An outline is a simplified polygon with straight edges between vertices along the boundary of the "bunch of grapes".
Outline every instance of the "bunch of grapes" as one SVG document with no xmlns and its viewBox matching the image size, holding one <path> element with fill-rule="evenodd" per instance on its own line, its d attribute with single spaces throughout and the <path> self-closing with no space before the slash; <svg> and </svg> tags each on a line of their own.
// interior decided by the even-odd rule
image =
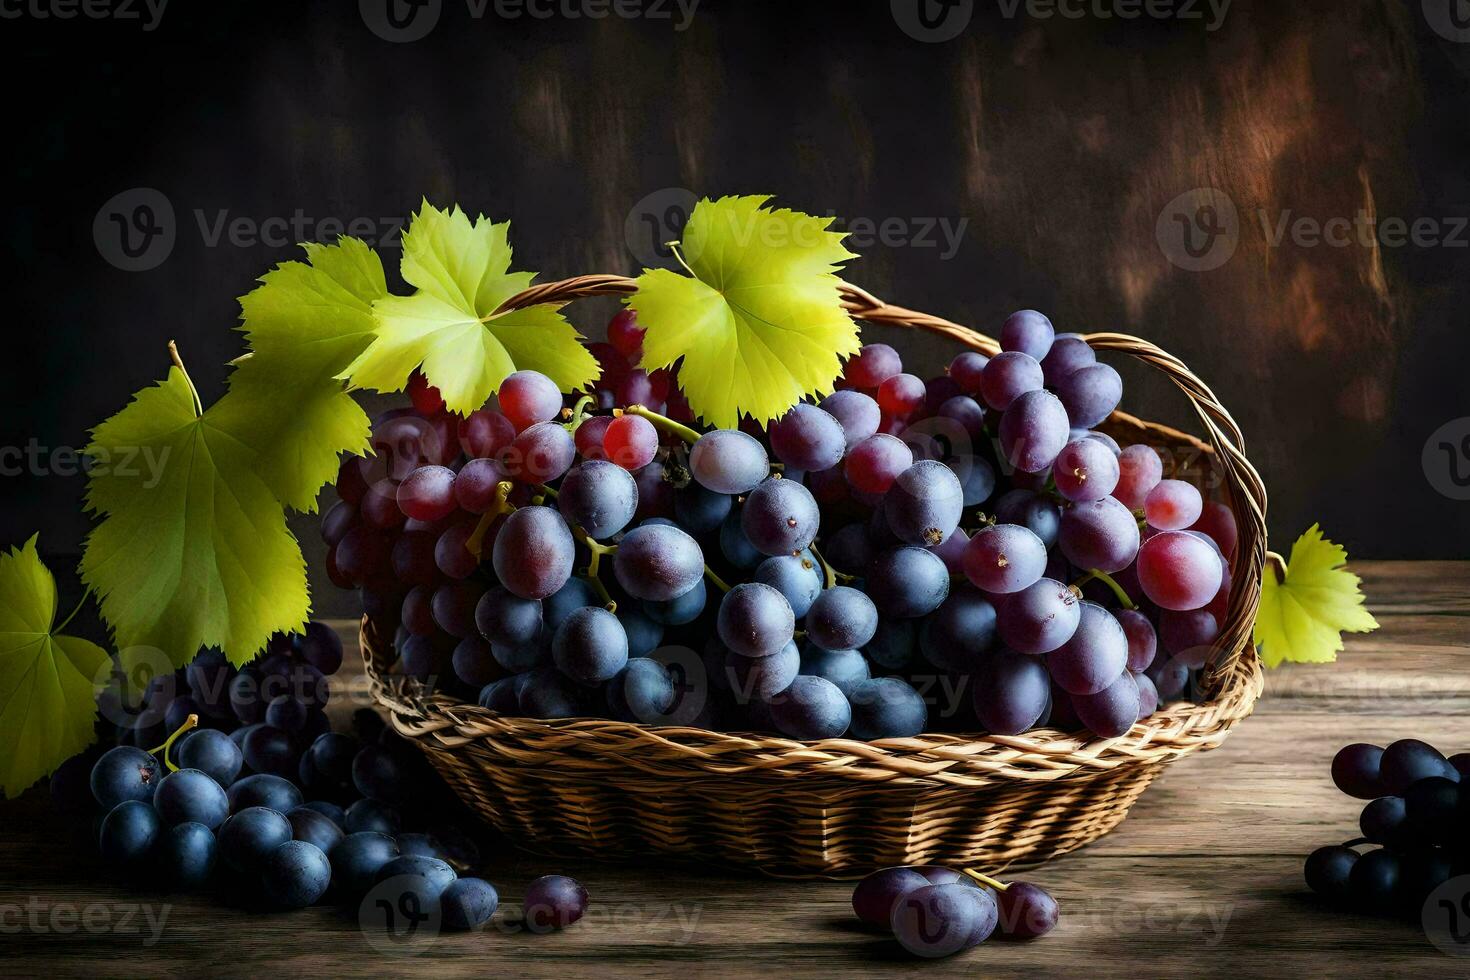
<svg viewBox="0 0 1470 980">
<path fill-rule="evenodd" d="M 309 742 L 288 776 L 270 753 L 263 764 L 252 740 L 211 728 L 197 728 L 192 716 L 161 746 L 150 751 L 128 744 L 70 759 L 51 778 L 52 797 L 65 813 L 91 819 L 104 868 L 113 876 L 140 888 L 186 891 L 218 890 L 239 905 L 291 910 L 330 900 L 371 915 L 369 896 L 436 913 L 444 929 L 482 928 L 499 906 L 499 893 L 488 881 L 460 874 L 480 863 L 478 844 L 442 817 L 458 806 L 432 776 L 421 755 L 387 728 L 371 709 L 360 709 L 353 717 L 354 734 L 324 731 Z M 525 901 L 525 922 L 532 931 L 549 932 L 580 920 L 588 905 L 585 889 L 571 878 L 549 875 L 530 884 Z"/>
<path fill-rule="evenodd" d="M 871 343 L 849 361 L 837 391 L 816 403 L 800 403 L 770 425 L 695 432 L 674 373 L 638 368 L 642 334 L 631 311 L 609 324 L 610 343 L 592 346 L 604 372 L 589 395 L 564 396 L 546 376 L 523 370 L 505 379 L 494 402 L 463 418 L 447 413 L 437 391 L 417 374 L 408 388 L 413 404 L 376 420 L 373 457 L 347 459 L 337 481 L 341 501 L 323 519 L 329 572 L 338 584 L 360 589 L 369 616 L 393 629 L 402 671 L 507 715 L 547 718 L 602 716 L 643 723 L 776 732 L 798 739 L 907 737 L 935 727 L 1013 735 L 1047 724 L 1114 737 L 1188 690 L 1223 622 L 1236 536 L 1233 515 L 1185 482 L 1163 478 L 1163 460 L 1151 446 L 1121 446 L 1094 429 L 1119 404 L 1122 380 L 1078 336 L 1056 334 L 1043 315 L 1026 310 L 1007 319 L 996 358 L 965 352 L 927 383 L 907 373 L 893 348 Z"/>
<path fill-rule="evenodd" d="M 252 745 L 261 771 L 285 770 L 294 775 L 296 761 L 314 738 L 330 729 L 324 711 L 329 695 L 327 677 L 339 671 L 344 657 L 341 640 L 328 624 L 312 621 L 298 634 L 279 633 L 271 637 L 262 655 L 242 669 L 235 668 L 218 649 L 204 649 L 185 668 L 139 677 L 152 665 L 144 662 L 120 665 L 102 693 L 101 716 L 113 723 L 112 731 L 102 733 L 104 741 L 144 748 L 162 743 L 170 732 L 177 731 L 192 714 L 198 717 L 200 726 L 232 734 L 241 745 Z"/>
<path fill-rule="evenodd" d="M 912 955 L 931 959 L 949 956 L 977 946 L 993 936 L 1005 940 L 1033 940 L 1050 932 L 1060 919 L 1056 901 L 1045 889 L 1027 882 L 1016 881 L 1005 884 L 985 876 L 938 866 L 900 866 L 882 869 L 867 876 L 857 886 L 852 897 L 853 909 L 864 925 L 891 933 L 903 948 Z"/>
<path fill-rule="evenodd" d="M 1463 780 L 1470 775 L 1470 752 L 1447 758 L 1425 742 L 1405 738 L 1384 747 L 1363 743 L 1347 744 L 1333 759 L 1331 771 L 1334 784 L 1349 796 L 1368 801 L 1360 816 L 1361 838 L 1315 850 L 1305 861 L 1305 879 L 1311 888 L 1331 901 L 1372 913 L 1418 915 L 1432 892 L 1451 878 L 1470 872 L 1470 856 L 1463 848 L 1465 818 L 1470 814 L 1470 792 Z M 1362 854 L 1356 848 L 1365 844 L 1378 845 Z"/>
</svg>

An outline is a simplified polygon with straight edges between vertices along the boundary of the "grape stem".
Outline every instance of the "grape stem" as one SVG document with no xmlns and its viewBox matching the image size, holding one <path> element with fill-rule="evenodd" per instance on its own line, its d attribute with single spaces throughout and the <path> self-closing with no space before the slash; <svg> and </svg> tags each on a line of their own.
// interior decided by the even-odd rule
<svg viewBox="0 0 1470 980">
<path fill-rule="evenodd" d="M 1129 610 L 1136 610 L 1137 606 L 1118 583 L 1108 574 L 1096 568 L 1090 570 L 1084 575 L 1072 584 L 1071 588 L 1080 594 L 1081 587 L 1091 581 L 1096 580 L 1101 582 L 1108 586 L 1123 607 Z"/>
<path fill-rule="evenodd" d="M 516 509 L 507 499 L 514 486 L 508 480 L 497 485 L 495 501 L 491 508 L 484 513 L 472 534 L 466 541 L 466 549 L 477 558 L 483 558 L 483 540 L 496 519 L 502 514 Z"/>
<path fill-rule="evenodd" d="M 569 420 L 564 427 L 570 432 L 575 432 L 586 418 L 586 408 L 593 403 L 593 397 L 589 394 L 584 394 L 570 411 Z"/>
<path fill-rule="evenodd" d="M 609 612 L 616 612 L 617 607 L 599 576 L 601 559 L 605 555 L 615 554 L 618 550 L 616 545 L 605 545 L 590 537 L 582 527 L 578 526 L 574 530 L 574 534 L 578 541 L 588 548 L 590 555 L 589 562 L 585 569 L 585 573 L 600 596 Z"/>
<path fill-rule="evenodd" d="M 820 552 L 814 542 L 808 547 L 823 569 L 824 586 L 827 590 L 836 586 L 837 574 L 835 570 Z"/>
<path fill-rule="evenodd" d="M 180 371 L 188 387 L 191 394 L 197 418 L 202 417 L 204 413 L 201 399 L 196 388 L 183 363 L 175 341 L 170 340 L 167 346 L 172 362 Z"/>
<path fill-rule="evenodd" d="M 177 739 L 197 726 L 199 721 L 199 716 L 195 713 L 191 713 L 177 731 L 171 734 L 161 746 L 149 750 L 150 755 L 162 753 L 166 767 L 171 772 L 177 772 L 180 768 L 169 758 L 168 751 Z"/>
<path fill-rule="evenodd" d="M 726 583 L 706 564 L 704 567 L 704 573 L 716 587 L 720 589 L 722 593 L 728 593 L 732 588 Z"/>
<path fill-rule="evenodd" d="M 628 415 L 641 416 L 649 421 L 656 427 L 679 437 L 692 446 L 700 437 L 700 433 L 685 425 L 640 405 L 634 404 L 621 409 L 614 409 L 613 416 Z"/>
<path fill-rule="evenodd" d="M 980 883 L 985 885 L 997 891 L 1004 892 L 1011 886 L 1007 883 L 1004 883 L 985 874 L 966 868 L 962 869 L 963 873 Z"/>
</svg>

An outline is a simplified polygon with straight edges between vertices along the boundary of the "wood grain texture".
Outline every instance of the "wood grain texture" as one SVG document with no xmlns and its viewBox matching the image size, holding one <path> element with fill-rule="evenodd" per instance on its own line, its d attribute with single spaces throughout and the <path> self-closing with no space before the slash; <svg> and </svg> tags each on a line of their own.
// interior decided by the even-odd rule
<svg viewBox="0 0 1470 980">
<path fill-rule="evenodd" d="M 1269 675 L 1266 696 L 1222 750 L 1185 758 L 1154 783 L 1119 829 L 1083 850 L 1021 875 L 1055 892 L 1064 914 L 1054 934 L 1027 947 L 995 943 L 949 961 L 919 964 L 905 958 L 892 942 L 860 930 L 850 912 L 848 882 L 778 882 L 697 868 L 565 863 L 507 849 L 489 859 L 483 873 L 498 885 L 507 902 L 486 934 L 443 936 L 389 953 L 369 945 L 352 916 L 328 907 L 280 916 L 236 911 L 208 899 L 135 895 L 93 877 L 87 843 L 58 831 L 42 792 L 0 806 L 0 974 L 20 976 L 258 976 L 262 975 L 666 978 L 821 977 L 1032 975 L 1063 977 L 1362 975 L 1383 976 L 1464 976 L 1465 964 L 1436 953 L 1415 925 L 1332 911 L 1314 902 L 1301 884 L 1301 860 L 1313 847 L 1354 837 L 1358 807 L 1331 786 L 1327 769 L 1334 751 L 1347 741 L 1423 737 L 1449 752 L 1470 747 L 1470 684 L 1464 679 L 1470 632 L 1470 563 L 1361 563 L 1370 605 L 1384 628 L 1368 637 L 1351 637 L 1337 667 L 1286 666 Z M 515 900 L 531 878 L 556 871 L 583 879 L 595 903 L 587 921 L 561 934 L 537 937 L 513 930 Z M 135 913 L 127 928 L 76 929 L 79 910 L 119 927 L 126 910 L 140 902 L 166 917 L 156 940 L 147 920 Z M 69 932 L 30 925 L 56 915 Z"/>
</svg>

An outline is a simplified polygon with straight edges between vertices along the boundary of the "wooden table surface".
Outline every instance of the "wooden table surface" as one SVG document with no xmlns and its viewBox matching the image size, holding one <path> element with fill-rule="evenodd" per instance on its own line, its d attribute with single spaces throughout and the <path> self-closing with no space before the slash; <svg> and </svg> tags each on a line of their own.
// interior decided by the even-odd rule
<svg viewBox="0 0 1470 980">
<path fill-rule="evenodd" d="M 1336 749 L 1350 741 L 1422 737 L 1448 752 L 1470 749 L 1470 563 L 1363 563 L 1357 566 L 1381 630 L 1350 639 L 1338 665 L 1281 668 L 1268 676 L 1266 697 L 1222 749 L 1179 761 L 1147 791 L 1123 824 L 1103 840 L 1023 875 L 1055 893 L 1063 914 L 1055 933 L 1030 945 L 989 944 L 948 961 L 918 962 L 906 959 L 892 942 L 859 930 L 849 908 L 851 884 L 781 881 L 672 867 L 626 867 L 545 859 L 509 849 L 489 856 L 483 872 L 510 902 L 539 873 L 567 873 L 582 879 L 595 903 L 586 921 L 560 934 L 534 936 L 494 926 L 483 934 L 445 935 L 397 950 L 372 946 L 352 918 L 327 907 L 276 916 L 221 907 L 208 899 L 135 895 L 96 877 L 86 845 L 58 830 L 44 792 L 0 806 L 0 976 L 166 976 L 411 975 L 503 977 L 669 977 L 967 975 L 1078 977 L 1396 975 L 1465 976 L 1470 963 L 1437 953 L 1416 925 L 1329 910 L 1312 901 L 1301 881 L 1302 859 L 1314 847 L 1355 837 L 1358 805 L 1332 787 L 1327 767 Z"/>
</svg>

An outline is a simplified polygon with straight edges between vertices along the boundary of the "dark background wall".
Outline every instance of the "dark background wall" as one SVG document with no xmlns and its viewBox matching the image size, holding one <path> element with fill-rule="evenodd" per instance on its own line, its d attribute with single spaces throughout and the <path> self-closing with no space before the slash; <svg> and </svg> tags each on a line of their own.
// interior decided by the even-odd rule
<svg viewBox="0 0 1470 980">
<path fill-rule="evenodd" d="M 1470 337 L 1469 32 L 1456 31 L 1447 2 L 1233 2 L 1219 24 L 1204 3 L 1180 0 L 1173 18 L 1044 15 L 1050 4 L 923 0 L 933 31 L 914 17 L 919 2 L 700 2 L 689 22 L 671 0 L 624 0 L 645 16 L 590 18 L 602 0 L 538 0 L 554 16 L 510 18 L 461 0 L 422 1 L 411 42 L 384 40 L 386 2 L 170 4 L 152 28 L 141 3 L 103 17 L 58 18 L 52 0 L 28 0 L 0 21 L 8 145 L 2 228 L 7 261 L 7 356 L 0 360 L 0 446 L 80 447 L 92 426 L 166 371 L 165 341 L 176 337 L 207 400 L 221 390 L 226 361 L 239 353 L 236 301 L 272 263 L 297 255 L 291 241 L 327 237 L 355 219 L 380 235 L 427 197 L 510 220 L 519 265 L 552 278 L 588 271 L 635 272 L 694 194 L 765 192 L 868 233 L 848 277 L 886 298 L 994 331 L 1008 310 L 1033 305 L 1070 330 L 1118 329 L 1151 338 L 1189 363 L 1235 412 L 1272 494 L 1271 527 L 1278 549 L 1315 519 L 1360 557 L 1467 557 L 1467 502 Z M 88 526 L 80 507 L 84 483 L 60 458 L 0 479 L 0 544 L 41 531 L 44 551 L 68 565 Z M 1139 370 L 1124 370 L 1135 414 L 1188 424 L 1181 397 Z M 133 213 L 147 187 L 164 237 L 130 260 L 108 215 Z M 864 336 L 897 343 L 922 374 L 938 370 L 954 351 L 937 341 L 867 328 Z M 1295 221 L 1376 220 L 1385 234 L 1329 244 Z M 573 310 L 591 336 L 601 335 L 606 308 Z M 1422 232 L 1405 243 L 1390 218 Z"/>
</svg>

